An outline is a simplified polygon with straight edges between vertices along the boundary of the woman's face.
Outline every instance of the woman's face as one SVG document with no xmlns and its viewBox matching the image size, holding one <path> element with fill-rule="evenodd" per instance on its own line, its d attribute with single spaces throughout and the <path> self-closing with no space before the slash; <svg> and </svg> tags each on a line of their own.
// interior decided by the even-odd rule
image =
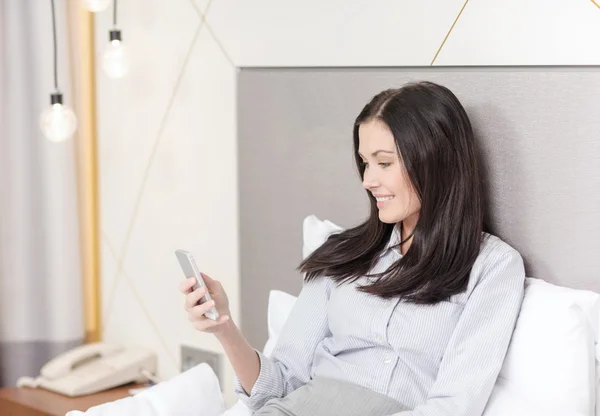
<svg viewBox="0 0 600 416">
<path fill-rule="evenodd" d="M 392 133 L 386 124 L 379 120 L 374 119 L 359 125 L 359 156 L 365 165 L 363 180 L 363 186 L 376 197 L 380 221 L 391 224 L 407 220 L 411 220 L 413 227 L 416 223 L 421 205 L 417 195 L 413 189 L 403 164 L 399 156 L 396 144 Z"/>
</svg>

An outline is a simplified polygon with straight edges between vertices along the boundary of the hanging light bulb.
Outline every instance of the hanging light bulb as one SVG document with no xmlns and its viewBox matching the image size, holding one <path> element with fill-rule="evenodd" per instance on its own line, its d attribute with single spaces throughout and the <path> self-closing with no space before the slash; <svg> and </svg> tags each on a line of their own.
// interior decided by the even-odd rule
<svg viewBox="0 0 600 416">
<path fill-rule="evenodd" d="M 51 94 L 51 106 L 42 112 L 40 119 L 40 127 L 45 137 L 52 142 L 61 142 L 70 138 L 76 130 L 77 124 L 77 119 L 72 109 L 63 103 L 63 97 L 58 88 L 57 51 L 56 26 L 54 0 L 51 0 L 52 21 L 53 41 L 54 84 L 55 92 Z"/>
<path fill-rule="evenodd" d="M 123 44 L 120 30 L 114 30 L 109 31 L 109 42 L 104 49 L 102 63 L 103 69 L 106 75 L 110 78 L 120 78 L 124 76 L 128 73 L 130 65 L 126 47 Z"/>
<path fill-rule="evenodd" d="M 82 0 L 84 7 L 88 10 L 92 12 L 97 12 L 105 10 L 108 6 L 110 2 L 110 0 Z"/>
<path fill-rule="evenodd" d="M 58 93 L 53 93 L 51 96 L 51 106 L 45 109 L 42 113 L 40 119 L 40 126 L 45 137 L 52 142 L 61 142 L 70 138 L 75 132 L 77 125 L 77 119 L 72 109 L 63 103 L 62 94 Z"/>
</svg>

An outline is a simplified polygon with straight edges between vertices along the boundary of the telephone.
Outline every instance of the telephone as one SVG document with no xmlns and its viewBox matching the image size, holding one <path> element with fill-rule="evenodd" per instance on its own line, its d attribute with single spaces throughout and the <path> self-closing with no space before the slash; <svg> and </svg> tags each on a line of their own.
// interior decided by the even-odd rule
<svg viewBox="0 0 600 416">
<path fill-rule="evenodd" d="M 17 386 L 39 387 L 72 397 L 91 394 L 135 381 L 141 383 L 153 378 L 152 374 L 156 372 L 157 359 L 155 353 L 144 348 L 138 347 L 126 347 L 100 342 L 82 345 L 60 355 L 50 361 L 42 367 L 39 378 L 21 377 L 17 382 Z"/>
</svg>

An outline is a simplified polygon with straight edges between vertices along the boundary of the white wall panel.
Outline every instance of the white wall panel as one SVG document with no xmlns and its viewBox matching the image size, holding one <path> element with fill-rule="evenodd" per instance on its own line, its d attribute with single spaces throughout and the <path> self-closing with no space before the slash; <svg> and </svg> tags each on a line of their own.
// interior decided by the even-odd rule
<svg viewBox="0 0 600 416">
<path fill-rule="evenodd" d="M 442 2 L 434 0 L 408 1 L 387 0 L 376 2 L 365 0 L 348 1 L 344 0 L 285 2 L 275 0 L 243 1 L 216 0 L 206 18 L 237 66 L 367 66 L 429 65 L 463 4 L 463 0 L 447 0 Z"/>
<path fill-rule="evenodd" d="M 560 0 L 505 0 L 501 1 L 471 1 L 465 8 L 459 21 L 435 62 L 436 65 L 600 65 L 600 48 L 598 44 L 600 37 L 600 9 L 589 0 L 572 0 L 567 2 Z"/>
</svg>

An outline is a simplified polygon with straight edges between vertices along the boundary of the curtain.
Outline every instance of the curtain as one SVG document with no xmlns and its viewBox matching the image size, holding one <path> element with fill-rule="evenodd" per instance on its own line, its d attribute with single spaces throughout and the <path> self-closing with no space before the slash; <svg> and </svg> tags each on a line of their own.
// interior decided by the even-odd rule
<svg viewBox="0 0 600 416">
<path fill-rule="evenodd" d="M 53 60 L 52 23 L 50 1 L 0 0 L 0 276 L 0 386 L 14 385 L 19 376 L 37 376 L 42 365 L 52 357 L 82 343 L 84 339 L 84 321 L 82 299 L 82 278 L 75 149 L 73 140 L 53 144 L 44 138 L 39 127 L 39 117 L 43 109 L 50 105 L 49 95 L 53 90 Z M 72 105 L 67 32 L 67 0 L 56 0 L 59 86 L 66 104 Z"/>
</svg>

